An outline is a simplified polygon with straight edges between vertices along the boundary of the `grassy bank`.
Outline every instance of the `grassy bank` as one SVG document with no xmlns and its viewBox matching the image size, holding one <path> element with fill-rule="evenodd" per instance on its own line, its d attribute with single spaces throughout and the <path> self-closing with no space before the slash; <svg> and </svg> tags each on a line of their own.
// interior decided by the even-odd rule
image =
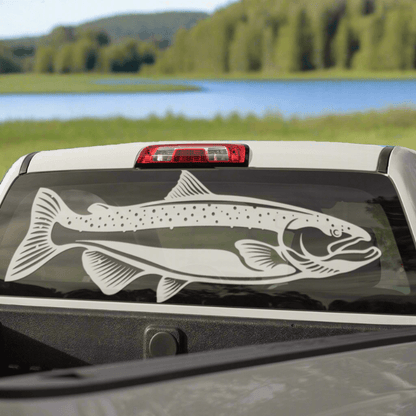
<svg viewBox="0 0 416 416">
<path fill-rule="evenodd" d="M 158 84 L 157 81 L 176 80 L 245 80 L 249 81 L 262 80 L 333 80 L 407 80 L 416 79 L 416 71 L 389 71 L 367 72 L 340 70 L 331 70 L 311 71 L 287 74 L 247 73 L 213 74 L 194 73 L 188 74 L 180 74 L 165 76 L 152 74 L 149 67 L 149 71 L 143 71 L 138 74 L 72 74 L 68 75 L 54 74 L 14 74 L 0 75 L 0 94 L 73 93 L 120 93 L 155 92 L 173 92 L 199 90 L 196 86 L 180 85 Z M 123 80 L 134 79 L 140 80 L 149 79 L 154 82 L 147 84 L 123 84 Z M 118 83 L 114 85 L 97 84 L 96 81 L 115 79 Z"/>
<path fill-rule="evenodd" d="M 0 94 L 11 94 L 60 93 L 124 93 L 147 92 L 163 92 L 196 90 L 197 88 L 188 86 L 161 84 L 122 84 L 123 79 L 132 79 L 135 75 L 95 74 L 73 74 L 69 75 L 49 74 L 9 74 L 5 75 L 0 75 Z M 116 79 L 119 83 L 115 85 L 96 84 L 95 82 L 106 79 Z"/>
<path fill-rule="evenodd" d="M 357 71 L 333 69 L 308 71 L 292 73 L 276 73 L 254 72 L 245 73 L 239 72 L 223 74 L 201 73 L 191 73 L 167 75 L 160 75 L 152 74 L 150 67 L 138 74 L 139 77 L 148 78 L 155 80 L 179 79 L 192 79 L 196 80 L 209 79 L 216 80 L 220 79 L 229 80 L 316 80 L 408 80 L 416 79 L 416 70 L 396 71 Z"/>
<path fill-rule="evenodd" d="M 133 142 L 171 140 L 271 140 L 330 141 L 373 144 L 396 145 L 416 149 L 416 110 L 406 109 L 394 109 L 383 112 L 356 113 L 352 115 L 330 116 L 300 120 L 295 119 L 287 120 L 271 116 L 261 119 L 250 116 L 243 119 L 235 115 L 226 119 L 219 117 L 211 121 L 201 120 L 189 120 L 179 117 L 168 116 L 162 119 L 151 117 L 145 120 L 129 120 L 120 118 L 107 120 L 88 119 L 68 121 L 28 122 L 30 121 L 0 123 L 0 177 L 4 174 L 8 167 L 20 156 L 34 151 Z"/>
</svg>

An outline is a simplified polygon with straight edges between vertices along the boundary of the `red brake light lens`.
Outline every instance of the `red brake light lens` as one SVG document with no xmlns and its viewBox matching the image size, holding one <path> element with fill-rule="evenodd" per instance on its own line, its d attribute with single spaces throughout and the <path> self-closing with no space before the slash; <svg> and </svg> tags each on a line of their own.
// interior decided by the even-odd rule
<svg viewBox="0 0 416 416">
<path fill-rule="evenodd" d="M 248 166 L 248 154 L 249 150 L 248 146 L 239 144 L 224 144 L 174 144 L 154 145 L 145 147 L 140 153 L 136 163 L 136 167 L 151 167 L 173 165 L 172 167 L 187 166 L 199 167 L 212 166 L 225 166 L 229 165 L 236 166 Z"/>
</svg>

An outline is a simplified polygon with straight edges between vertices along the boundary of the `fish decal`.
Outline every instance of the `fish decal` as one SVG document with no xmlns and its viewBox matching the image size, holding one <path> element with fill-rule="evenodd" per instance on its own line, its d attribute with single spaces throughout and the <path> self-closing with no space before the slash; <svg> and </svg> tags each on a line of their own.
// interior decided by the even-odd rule
<svg viewBox="0 0 416 416">
<path fill-rule="evenodd" d="M 381 256 L 381 251 L 376 247 L 372 246 L 359 250 L 353 247 L 361 241 L 370 242 L 372 238 L 367 231 L 349 222 L 314 211 L 290 205 L 249 197 L 221 195 L 212 193 L 190 172 L 183 170 L 177 184 L 163 200 L 121 207 L 95 203 L 88 207 L 89 214 L 83 215 L 73 212 L 55 191 L 45 188 L 39 188 L 32 205 L 30 226 L 27 234 L 15 252 L 6 273 L 5 281 L 15 281 L 26 277 L 63 252 L 75 248 L 83 248 L 82 264 L 87 274 L 105 295 L 113 295 L 135 280 L 145 275 L 154 274 L 161 276 L 157 289 L 157 302 L 163 302 L 175 295 L 187 285 L 195 282 L 216 284 L 257 285 L 279 284 L 306 278 L 321 279 L 352 271 L 372 262 Z M 222 249 L 182 248 L 164 248 L 99 239 L 77 240 L 71 244 L 56 245 L 52 239 L 53 228 L 57 223 L 70 230 L 100 234 L 123 231 L 127 232 L 188 227 L 191 233 L 198 232 L 198 227 L 238 227 L 276 232 L 276 246 L 261 241 L 246 239 L 235 241 L 235 252 Z M 298 250 L 285 245 L 283 236 L 287 230 L 300 232 L 307 228 L 315 228 L 330 238 L 326 255 L 318 256 L 308 251 L 301 236 Z"/>
</svg>

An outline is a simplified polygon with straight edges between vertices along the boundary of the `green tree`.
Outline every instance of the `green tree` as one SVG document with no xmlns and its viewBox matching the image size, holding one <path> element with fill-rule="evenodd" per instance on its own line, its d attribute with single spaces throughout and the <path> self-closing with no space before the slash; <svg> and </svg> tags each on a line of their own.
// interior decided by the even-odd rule
<svg viewBox="0 0 416 416">
<path fill-rule="evenodd" d="M 346 12 L 349 17 L 354 17 L 356 18 L 362 15 L 363 7 L 363 0 L 349 0 L 347 1 L 346 2 Z"/>
<path fill-rule="evenodd" d="M 239 22 L 235 30 L 234 34 L 234 38 L 230 46 L 229 67 L 230 71 L 235 72 L 248 72 L 250 69 L 250 59 L 249 55 L 248 34 L 247 23 L 243 22 Z"/>
<path fill-rule="evenodd" d="M 249 71 L 258 71 L 262 69 L 263 47 L 262 43 L 263 39 L 263 25 L 261 25 L 256 21 L 249 24 L 247 32 L 247 42 L 249 61 Z"/>
<path fill-rule="evenodd" d="M 61 73 L 68 73 L 72 72 L 73 60 L 73 44 L 67 43 L 60 47 L 55 56 L 53 64 L 54 68 L 54 72 Z"/>
<path fill-rule="evenodd" d="M 176 33 L 173 42 L 173 47 L 174 51 L 172 57 L 173 63 L 172 61 L 173 67 L 175 72 L 190 72 L 192 69 L 192 63 L 191 54 L 189 50 L 188 32 L 184 28 L 180 28 Z"/>
<path fill-rule="evenodd" d="M 22 71 L 22 67 L 16 62 L 10 49 L 4 45 L 0 43 L 0 74 L 5 73 L 11 73 L 20 72 Z"/>
<path fill-rule="evenodd" d="M 408 24 L 409 35 L 408 42 L 406 50 L 406 68 L 412 69 L 416 68 L 416 3 L 409 14 L 409 26 Z"/>
<path fill-rule="evenodd" d="M 110 45 L 98 49 L 97 56 L 97 70 L 101 72 L 105 72 L 106 73 L 111 71 L 110 57 L 110 53 L 109 50 L 112 46 Z"/>
<path fill-rule="evenodd" d="M 253 71 L 257 71 L 261 69 L 262 61 L 262 30 L 257 25 L 239 22 L 234 33 L 234 38 L 230 45 L 229 69 L 232 71 L 239 71 L 244 72 Z"/>
<path fill-rule="evenodd" d="M 262 68 L 265 73 L 274 72 L 275 68 L 274 58 L 275 38 L 273 26 L 270 24 L 263 29 L 262 37 Z"/>
<path fill-rule="evenodd" d="M 220 74 L 229 71 L 230 49 L 231 44 L 237 24 L 241 19 L 242 15 L 241 3 L 235 3 L 226 9 L 222 10 L 215 15 L 215 26 L 212 28 L 215 30 L 211 33 L 209 26 L 207 29 L 206 46 L 208 49 L 208 55 L 212 65 L 208 65 L 208 67 L 212 72 Z"/>
<path fill-rule="evenodd" d="M 159 52 L 157 46 L 152 42 L 139 42 L 138 47 L 138 51 L 142 65 L 152 65 L 156 62 L 158 55 Z"/>
<path fill-rule="evenodd" d="M 321 7 L 316 7 L 313 14 L 312 19 L 313 43 L 313 67 L 316 69 L 322 69 L 326 67 L 326 47 L 328 40 L 328 29 L 329 11 Z"/>
<path fill-rule="evenodd" d="M 87 38 L 85 38 L 78 41 L 72 45 L 72 72 L 85 72 L 93 70 L 96 67 L 98 55 L 96 43 Z"/>
<path fill-rule="evenodd" d="M 137 72 L 141 65 L 141 59 L 139 53 L 139 44 L 137 40 L 133 39 L 129 39 L 120 44 L 121 51 L 124 57 L 121 67 L 118 67 L 118 63 L 115 68 L 113 66 L 113 71 L 119 70 L 123 72 Z"/>
<path fill-rule="evenodd" d="M 118 64 L 121 67 L 124 59 L 122 49 L 117 45 L 110 45 L 100 49 L 99 58 L 99 65 L 100 69 L 104 72 L 112 72 L 114 67 Z"/>
<path fill-rule="evenodd" d="M 228 71 L 229 53 L 229 44 L 231 40 L 231 25 L 228 24 L 226 15 L 218 15 L 212 19 L 211 24 L 206 26 L 205 29 L 203 46 L 206 51 L 206 58 L 204 64 L 205 68 L 210 72 L 220 74 Z"/>
<path fill-rule="evenodd" d="M 200 72 L 209 72 L 210 66 L 208 52 L 206 49 L 207 38 L 209 35 L 209 23 L 205 20 L 203 20 L 189 31 L 191 50 L 187 50 L 189 54 L 193 54 L 193 67 L 195 71 Z M 163 64 L 164 70 L 175 71 L 174 64 L 173 55 L 164 52 L 162 60 L 167 60 L 166 64 Z"/>
<path fill-rule="evenodd" d="M 128 39 L 121 43 L 108 46 L 101 49 L 98 59 L 100 69 L 105 72 L 137 72 L 140 68 L 142 62 L 139 53 L 139 42 L 134 39 Z"/>
<path fill-rule="evenodd" d="M 376 70 L 380 68 L 379 46 L 383 35 L 384 25 L 384 20 L 383 15 L 381 13 L 369 15 L 362 19 L 362 23 L 361 30 L 359 34 L 359 51 L 354 56 L 352 62 L 352 68 L 356 70 L 367 71 Z"/>
<path fill-rule="evenodd" d="M 220 11 L 213 15 L 211 19 L 203 20 L 191 30 L 192 36 L 192 40 L 190 49 L 194 51 L 194 63 L 193 67 L 195 71 L 221 74 L 229 71 L 230 46 L 237 23 L 240 19 L 241 3 L 236 3 L 228 8 Z"/>
<path fill-rule="evenodd" d="M 338 27 L 334 42 L 335 44 L 335 57 L 336 67 L 343 69 L 349 68 L 351 63 L 352 49 L 351 51 L 352 39 L 352 33 L 351 29 L 349 25 L 349 19 L 345 17 L 346 18 L 342 19 Z"/>
<path fill-rule="evenodd" d="M 53 72 L 53 64 L 56 51 L 53 47 L 48 46 L 48 47 L 43 46 L 39 46 L 36 51 L 35 59 L 34 64 L 34 71 L 38 73 L 49 73 Z"/>
<path fill-rule="evenodd" d="M 294 72 L 313 68 L 313 50 L 312 35 L 309 21 L 304 9 L 300 7 L 293 7 L 287 21 L 279 31 L 276 47 L 275 56 L 277 70 L 280 72 Z"/>
<path fill-rule="evenodd" d="M 193 63 L 194 63 L 193 67 L 195 71 L 200 71 L 200 72 L 204 71 L 206 57 L 202 46 L 204 41 L 205 33 L 204 27 L 207 25 L 206 21 L 202 21 L 194 27 L 189 31 L 191 50 L 189 50 L 189 53 L 193 54 Z M 163 59 L 169 58 L 165 53 Z"/>
<path fill-rule="evenodd" d="M 169 48 L 167 49 L 161 53 L 161 55 L 154 66 L 154 69 L 156 73 L 158 73 L 166 75 L 174 74 L 175 72 L 174 55 L 174 48 Z"/>
<path fill-rule="evenodd" d="M 59 26 L 54 28 L 50 34 L 46 38 L 46 44 L 55 48 L 57 48 L 65 43 L 72 42 L 76 40 L 75 28 L 71 26 Z"/>
<path fill-rule="evenodd" d="M 399 70 L 410 69 L 412 66 L 412 59 L 408 57 L 409 51 L 409 44 L 411 40 L 409 29 L 409 15 L 404 8 L 399 7 L 387 12 L 385 20 L 383 37 L 379 45 L 379 55 L 380 63 L 379 68 L 386 70 Z"/>
</svg>

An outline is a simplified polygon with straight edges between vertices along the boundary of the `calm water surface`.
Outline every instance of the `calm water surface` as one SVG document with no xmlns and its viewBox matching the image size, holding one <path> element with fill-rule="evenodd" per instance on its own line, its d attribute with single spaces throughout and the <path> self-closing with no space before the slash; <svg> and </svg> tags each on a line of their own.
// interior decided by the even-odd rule
<svg viewBox="0 0 416 416">
<path fill-rule="evenodd" d="M 244 116 L 251 113 L 261 117 L 269 113 L 280 113 L 284 118 L 314 116 L 335 113 L 344 113 L 399 106 L 414 106 L 416 102 L 416 80 L 386 81 L 362 80 L 350 81 L 346 80 L 340 81 L 223 81 L 217 80 L 195 81 L 172 81 L 162 82 L 196 86 L 202 90 L 193 92 L 109 94 L 42 94 L 0 95 L 0 121 L 13 120 L 31 120 L 70 119 L 89 117 L 96 118 L 123 117 L 133 119 L 145 118 L 151 115 L 164 116 L 169 112 L 176 115 L 181 114 L 188 118 L 212 119 L 217 115 L 227 116 L 234 112 Z M 144 83 L 161 82 L 139 79 L 110 79 L 99 81 L 106 84 L 128 83 Z"/>
</svg>

